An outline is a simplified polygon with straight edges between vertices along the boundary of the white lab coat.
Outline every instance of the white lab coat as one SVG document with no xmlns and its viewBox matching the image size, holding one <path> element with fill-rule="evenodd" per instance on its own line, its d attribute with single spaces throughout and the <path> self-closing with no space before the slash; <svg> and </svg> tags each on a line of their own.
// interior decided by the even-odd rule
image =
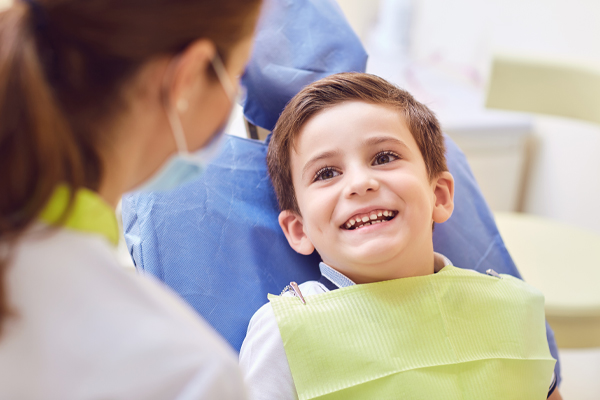
<svg viewBox="0 0 600 400">
<path fill-rule="evenodd" d="M 18 315 L 6 322 L 0 337 L 0 399 L 46 399 L 50 400 L 87 399 L 179 399 L 245 399 L 245 392 L 234 351 L 179 298 L 153 279 L 126 271 L 117 264 L 113 247 L 104 236 L 62 228 L 50 235 L 40 236 L 30 232 L 15 250 L 7 274 L 7 286 L 10 304 Z"/>
</svg>

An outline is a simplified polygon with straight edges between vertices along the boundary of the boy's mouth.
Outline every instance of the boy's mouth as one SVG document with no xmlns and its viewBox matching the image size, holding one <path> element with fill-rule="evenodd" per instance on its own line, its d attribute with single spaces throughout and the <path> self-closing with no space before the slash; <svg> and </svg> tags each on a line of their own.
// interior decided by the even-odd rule
<svg viewBox="0 0 600 400">
<path fill-rule="evenodd" d="M 397 215 L 397 211 L 389 210 L 373 210 L 368 213 L 358 214 L 352 217 L 347 221 L 339 228 L 349 230 L 354 230 L 359 228 L 376 224 L 388 221 L 392 219 Z"/>
</svg>

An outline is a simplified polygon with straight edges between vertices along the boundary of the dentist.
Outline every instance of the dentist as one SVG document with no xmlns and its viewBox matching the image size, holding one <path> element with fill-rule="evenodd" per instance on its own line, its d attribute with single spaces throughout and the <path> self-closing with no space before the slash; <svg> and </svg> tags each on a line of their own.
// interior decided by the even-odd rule
<svg viewBox="0 0 600 400">
<path fill-rule="evenodd" d="M 18 0 L 0 16 L 0 399 L 244 399 L 245 394 L 235 355 L 220 337 L 174 294 L 150 278 L 127 273 L 117 263 L 114 253 L 119 228 L 113 211 L 122 194 L 129 191 L 169 189 L 199 176 L 218 146 L 220 134 L 230 112 L 241 73 L 249 55 L 261 0 Z"/>
</svg>

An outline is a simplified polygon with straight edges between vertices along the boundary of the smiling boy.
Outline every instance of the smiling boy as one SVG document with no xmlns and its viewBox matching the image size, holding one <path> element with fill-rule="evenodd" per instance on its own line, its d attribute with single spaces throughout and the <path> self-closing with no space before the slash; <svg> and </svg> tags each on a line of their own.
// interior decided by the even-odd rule
<svg viewBox="0 0 600 400">
<path fill-rule="evenodd" d="M 308 387 L 321 385 L 326 380 L 325 386 L 348 389 L 359 384 L 338 382 L 335 374 L 329 376 L 324 372 L 307 380 L 303 367 L 320 369 L 318 357 L 298 354 L 298 341 L 286 332 L 301 330 L 307 339 L 305 345 L 318 354 L 329 354 L 319 362 L 328 365 L 340 352 L 326 353 L 337 344 L 315 330 L 331 327 L 312 328 L 312 320 L 329 319 L 335 334 L 345 337 L 350 330 L 355 334 L 341 352 L 350 353 L 355 349 L 357 358 L 364 357 L 363 348 L 353 347 L 353 342 L 363 341 L 362 326 L 344 325 L 345 321 L 379 312 L 380 302 L 348 311 L 335 299 L 328 302 L 328 292 L 343 288 L 339 293 L 353 295 L 346 301 L 362 296 L 380 297 L 376 283 L 431 285 L 423 278 L 434 274 L 447 277 L 454 273 L 450 261 L 433 250 L 432 234 L 434 223 L 444 223 L 453 212 L 454 181 L 446 166 L 444 141 L 439 124 L 431 111 L 407 93 L 382 79 L 368 74 L 346 73 L 331 76 L 308 86 L 292 99 L 283 112 L 274 130 L 267 157 L 268 168 L 280 205 L 279 223 L 291 247 L 299 253 L 309 255 L 316 249 L 322 259 L 320 280 L 302 283 L 297 294 L 309 306 L 319 299 L 324 301 L 328 311 L 286 308 L 272 302 L 262 307 L 252 319 L 240 355 L 240 364 L 245 372 L 252 399 L 283 399 L 312 398 Z M 549 355 L 543 332 L 543 305 L 535 292 L 531 296 L 536 324 L 536 341 L 543 340 Z M 385 319 L 364 332 L 363 337 L 388 330 Z M 465 280 L 480 279 L 475 272 L 461 271 L 456 278 Z M 420 326 L 426 311 L 419 311 L 410 322 Z M 351 292 L 356 285 L 365 287 L 368 292 Z M 336 325 L 337 314 L 349 316 Z M 365 352 L 378 352 L 377 340 L 373 340 L 373 349 Z M 546 363 L 542 369 L 549 371 L 548 382 L 553 375 Z M 379 358 L 362 364 L 379 363 Z M 517 293 L 529 290 L 518 286 Z"/>
<path fill-rule="evenodd" d="M 443 138 L 436 120 L 429 110 L 413 100 L 413 130 L 419 129 L 422 151 L 401 113 L 390 104 L 376 104 L 358 100 L 348 100 L 335 105 L 331 104 L 310 116 L 290 104 L 289 108 L 308 119 L 298 132 L 295 142 L 289 143 L 295 127 L 287 127 L 285 123 L 297 124 L 295 115 L 282 115 L 271 143 L 268 156 L 269 170 L 281 204 L 280 224 L 292 248 L 302 254 L 310 254 L 316 248 L 324 263 L 345 275 L 356 283 L 367 283 L 406 277 L 426 275 L 434 273 L 434 257 L 432 239 L 432 224 L 446 222 L 453 210 L 453 179 L 445 164 Z M 289 163 L 281 158 L 291 143 Z M 279 138 L 278 133 L 286 131 L 288 138 Z M 421 153 L 429 155 L 426 162 Z"/>
</svg>

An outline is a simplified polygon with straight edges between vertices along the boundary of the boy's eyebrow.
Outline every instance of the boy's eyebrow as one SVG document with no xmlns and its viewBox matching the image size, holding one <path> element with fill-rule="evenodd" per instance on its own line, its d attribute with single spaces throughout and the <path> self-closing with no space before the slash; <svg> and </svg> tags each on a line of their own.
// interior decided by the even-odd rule
<svg viewBox="0 0 600 400">
<path fill-rule="evenodd" d="M 337 156 L 341 153 L 337 150 L 332 150 L 334 151 L 328 151 L 321 153 L 318 154 L 310 159 L 304 166 L 302 172 L 301 179 L 304 179 L 304 177 L 307 171 L 312 165 L 321 160 Z"/>
<path fill-rule="evenodd" d="M 406 143 L 400 139 L 397 138 L 392 136 L 375 136 L 367 139 L 362 143 L 366 146 L 370 146 L 375 145 L 386 142 L 395 142 L 395 143 L 408 149 L 408 147 Z"/>
</svg>

